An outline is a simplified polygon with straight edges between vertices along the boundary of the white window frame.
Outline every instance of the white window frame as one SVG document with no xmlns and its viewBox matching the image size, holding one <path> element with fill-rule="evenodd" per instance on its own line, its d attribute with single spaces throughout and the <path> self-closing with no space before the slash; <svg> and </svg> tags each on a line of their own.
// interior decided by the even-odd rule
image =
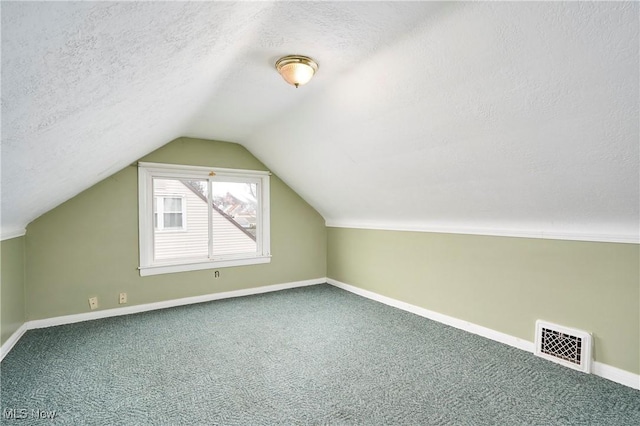
<svg viewBox="0 0 640 426">
<path fill-rule="evenodd" d="M 156 203 L 156 208 L 158 216 L 158 227 L 156 230 L 163 233 L 182 232 L 187 232 L 187 200 L 185 196 L 177 194 L 158 194 L 155 198 L 159 201 Z M 181 199 L 182 227 L 164 227 L 164 199 L 167 198 Z M 163 202 L 159 202 L 161 200 Z"/>
<path fill-rule="evenodd" d="M 238 266 L 270 263 L 271 259 L 270 246 L 270 189 L 269 182 L 270 172 L 262 171 L 205 167 L 169 164 L 138 162 L 139 238 L 139 250 L 140 258 L 139 270 L 141 276 Z M 257 212 L 256 241 L 257 248 L 255 253 L 247 253 L 227 255 L 216 255 L 211 253 L 213 232 L 210 225 L 209 230 L 209 255 L 207 259 L 186 259 L 154 260 L 153 182 L 155 178 L 204 180 L 212 182 L 218 181 L 233 182 L 257 182 L 259 207 Z M 212 208 L 209 208 L 209 223 L 211 224 Z M 208 185 L 209 189 L 208 199 L 211 199 L 211 185 Z M 186 199 L 183 203 L 184 208 Z"/>
</svg>

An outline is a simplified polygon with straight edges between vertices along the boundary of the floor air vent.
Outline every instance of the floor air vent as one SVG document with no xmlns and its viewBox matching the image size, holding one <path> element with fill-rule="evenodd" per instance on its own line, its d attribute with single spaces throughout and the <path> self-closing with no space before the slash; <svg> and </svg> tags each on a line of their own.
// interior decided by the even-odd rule
<svg viewBox="0 0 640 426">
<path fill-rule="evenodd" d="M 535 355 L 583 372 L 590 373 L 591 363 L 591 336 L 589 333 L 538 320 L 536 324 L 535 349 Z"/>
</svg>

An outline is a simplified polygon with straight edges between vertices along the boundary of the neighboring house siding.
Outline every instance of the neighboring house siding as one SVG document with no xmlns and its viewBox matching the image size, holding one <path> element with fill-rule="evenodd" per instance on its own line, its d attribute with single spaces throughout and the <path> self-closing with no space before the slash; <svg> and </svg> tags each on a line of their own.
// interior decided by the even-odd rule
<svg viewBox="0 0 640 426">
<path fill-rule="evenodd" d="M 155 250 L 154 257 L 159 260 L 190 257 L 207 258 L 208 254 L 208 219 L 207 206 L 199 197 L 177 180 L 162 179 L 154 181 L 154 196 L 182 196 L 186 205 L 186 230 L 155 231 L 154 236 L 154 246 Z"/>
<path fill-rule="evenodd" d="M 216 254 L 231 254 L 252 252 L 256 252 L 256 242 L 219 213 L 213 210 L 213 246 L 214 258 Z"/>
<path fill-rule="evenodd" d="M 206 203 L 197 195 L 178 180 L 163 179 L 154 181 L 154 196 L 182 196 L 186 203 L 186 230 L 170 231 L 155 231 L 154 236 L 154 259 L 163 260 L 179 258 L 208 258 L 208 213 Z M 213 210 L 213 228 L 214 242 L 213 246 L 214 254 L 228 254 L 252 252 L 256 252 L 256 243 L 241 230 L 215 210 Z"/>
</svg>

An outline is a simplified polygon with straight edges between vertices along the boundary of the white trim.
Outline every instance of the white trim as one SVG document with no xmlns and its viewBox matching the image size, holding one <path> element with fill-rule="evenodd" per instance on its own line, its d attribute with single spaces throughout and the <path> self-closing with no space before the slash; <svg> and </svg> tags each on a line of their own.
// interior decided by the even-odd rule
<svg viewBox="0 0 640 426">
<path fill-rule="evenodd" d="M 327 282 L 332 285 L 353 293 L 414 314 L 478 335 L 527 351 L 533 351 L 534 347 L 533 343 L 528 341 L 505 334 L 494 330 L 436 312 L 404 302 L 366 290 L 328 278 Z"/>
<path fill-rule="evenodd" d="M 138 209 L 139 245 L 139 266 L 150 264 L 153 257 L 153 231 L 154 227 L 153 222 L 153 198 L 152 177 L 151 173 L 147 173 L 146 169 L 138 167 Z M 144 214 L 141 212 L 151 212 L 151 214 Z"/>
<path fill-rule="evenodd" d="M 7 355 L 26 331 L 33 329 L 37 329 L 86 321 L 110 317 L 126 315 L 150 311 L 217 300 L 265 293 L 326 283 L 326 277 L 313 279 L 251 288 L 177 299 L 112 309 L 94 311 L 85 313 L 62 316 L 38 320 L 26 321 L 0 348 L 0 361 Z"/>
<path fill-rule="evenodd" d="M 268 176 L 272 176 L 269 171 L 224 168 L 215 167 L 197 166 L 174 164 L 142 162 L 138 162 L 138 167 L 156 173 L 168 172 L 170 176 L 175 176 L 179 177 L 185 175 L 185 171 L 193 172 L 194 175 L 201 178 L 205 172 L 205 179 L 210 172 L 219 173 L 228 176 L 246 177 L 248 175 L 252 175 L 257 177 Z M 179 173 L 175 174 L 176 169 Z"/>
<path fill-rule="evenodd" d="M 270 178 L 262 179 L 262 184 L 258 186 L 258 190 L 261 201 L 261 207 L 257 213 L 257 220 L 263 225 L 257 228 L 257 241 L 260 241 L 260 246 L 259 248 L 260 252 L 267 256 L 271 256 L 270 234 L 271 225 L 270 212 L 271 208 L 270 197 Z"/>
<path fill-rule="evenodd" d="M 24 229 L 12 230 L 4 232 L 0 235 L 0 241 L 8 240 L 26 235 L 26 229 L 22 228 Z"/>
<path fill-rule="evenodd" d="M 171 273 L 221 268 L 225 267 L 253 265 L 258 264 L 265 264 L 271 262 L 271 256 L 253 256 L 255 257 L 219 260 L 208 260 L 200 262 L 196 261 L 189 261 L 177 264 L 164 265 L 158 264 L 147 266 L 139 267 L 140 276 L 146 276 Z"/>
<path fill-rule="evenodd" d="M 534 352 L 534 343 L 468 322 L 435 312 L 403 302 L 329 278 L 319 278 L 309 280 L 217 293 L 152 303 L 64 316 L 26 322 L 0 347 L 0 361 L 5 357 L 23 335 L 28 330 L 48 327 L 104 318 L 131 314 L 222 299 L 245 296 L 326 283 L 361 296 L 428 318 L 441 323 L 455 327 L 528 352 Z M 635 374 L 594 360 L 592 371 L 593 374 L 629 387 L 640 390 L 640 375 Z"/>
<path fill-rule="evenodd" d="M 156 201 L 156 212 L 152 212 L 152 216 L 157 214 L 157 228 L 155 225 L 154 228 L 155 232 L 167 233 L 186 232 L 188 231 L 187 226 L 187 200 L 185 195 L 179 194 L 158 194 L 153 197 Z M 181 209 L 179 213 L 182 215 L 181 219 L 182 225 L 179 227 L 164 227 L 164 214 L 166 213 L 164 209 L 164 199 L 181 199 Z M 179 212 L 171 212 L 170 210 L 169 214 L 174 214 Z"/>
<path fill-rule="evenodd" d="M 94 311 L 90 312 L 29 321 L 26 324 L 29 330 L 74 323 L 110 317 L 126 315 L 168 308 L 199 303 L 223 299 L 253 295 L 271 292 L 326 283 L 326 277 L 315 279 L 243 289 L 183 298 L 125 307 Z"/>
<path fill-rule="evenodd" d="M 535 343 L 522 339 L 475 324 L 426 309 L 363 289 L 329 278 L 327 278 L 327 283 L 339 288 L 381 303 L 439 322 L 507 345 L 529 352 L 533 353 L 535 348 Z M 640 390 L 640 375 L 636 374 L 605 364 L 596 361 L 593 364 L 592 374 L 596 375 L 615 382 L 632 388 Z"/>
<path fill-rule="evenodd" d="M 220 168 L 170 164 L 138 162 L 138 179 L 139 271 L 142 276 L 227 267 L 269 263 L 271 259 L 270 250 L 270 205 L 269 182 L 271 173 L 267 171 Z M 256 252 L 229 255 L 217 255 L 212 252 L 213 241 L 212 232 L 212 217 L 211 206 L 207 206 L 208 212 L 208 259 L 176 259 L 169 264 L 154 259 L 153 196 L 153 181 L 156 178 L 178 179 L 193 178 L 207 180 L 209 199 L 212 199 L 212 185 L 216 182 L 248 182 L 257 184 L 258 207 L 256 229 Z M 186 226 L 186 203 L 183 201 L 183 225 Z"/>
<path fill-rule="evenodd" d="M 23 323 L 7 340 L 0 348 L 0 361 L 9 353 L 14 346 L 25 333 L 28 329 L 27 323 Z"/>
<path fill-rule="evenodd" d="M 503 229 L 454 227 L 425 225 L 406 226 L 406 224 L 394 223 L 373 222 L 369 223 L 357 223 L 357 222 L 326 220 L 326 227 L 397 231 L 458 234 L 527 238 L 577 241 L 602 242 L 640 244 L 640 235 L 634 234 L 596 234 L 580 232 L 553 232 L 541 231 L 519 230 L 514 229 L 508 230 Z"/>
<path fill-rule="evenodd" d="M 591 373 L 615 382 L 635 389 L 640 390 L 640 376 L 618 368 L 599 362 L 593 361 Z"/>
</svg>

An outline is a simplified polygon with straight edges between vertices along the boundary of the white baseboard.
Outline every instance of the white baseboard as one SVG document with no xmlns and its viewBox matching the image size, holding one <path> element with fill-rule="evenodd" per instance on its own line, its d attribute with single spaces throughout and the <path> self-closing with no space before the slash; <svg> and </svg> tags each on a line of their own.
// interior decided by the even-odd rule
<svg viewBox="0 0 640 426">
<path fill-rule="evenodd" d="M 24 323 L 14 332 L 0 348 L 0 361 L 9 353 L 14 346 L 25 333 L 28 329 L 26 323 Z"/>
<path fill-rule="evenodd" d="M 439 313 L 385 296 L 347 284 L 341 282 L 328 277 L 326 282 L 334 286 L 367 298 L 444 324 L 517 348 L 529 352 L 534 352 L 534 343 L 526 340 L 522 339 L 475 324 Z M 635 374 L 612 366 L 595 361 L 593 364 L 592 374 L 599 376 L 623 385 L 640 390 L 640 375 Z"/>
<path fill-rule="evenodd" d="M 0 361 L 5 357 L 24 334 L 29 330 L 117 316 L 125 315 L 173 307 L 224 299 L 245 296 L 326 283 L 353 293 L 415 314 L 516 348 L 530 352 L 534 352 L 534 343 L 472 323 L 442 314 L 366 290 L 329 278 L 319 278 L 315 279 L 210 294 L 139 305 L 57 317 L 25 322 L 0 348 Z M 640 376 L 612 366 L 595 361 L 592 370 L 593 374 L 635 389 L 640 390 Z"/>
<path fill-rule="evenodd" d="M 596 375 L 632 388 L 640 390 L 640 376 L 618 368 L 609 365 L 594 361 L 592 365 L 592 374 Z"/>
<path fill-rule="evenodd" d="M 165 301 L 118 308 L 109 309 L 37 320 L 27 321 L 5 342 L 0 349 L 2 358 L 0 360 L 4 358 L 26 331 L 30 330 L 105 318 L 132 314 L 149 311 L 193 304 L 217 300 L 273 292 L 288 289 L 326 283 L 325 277 L 315 279 L 278 284 L 204 295 L 170 300 Z"/>
</svg>

